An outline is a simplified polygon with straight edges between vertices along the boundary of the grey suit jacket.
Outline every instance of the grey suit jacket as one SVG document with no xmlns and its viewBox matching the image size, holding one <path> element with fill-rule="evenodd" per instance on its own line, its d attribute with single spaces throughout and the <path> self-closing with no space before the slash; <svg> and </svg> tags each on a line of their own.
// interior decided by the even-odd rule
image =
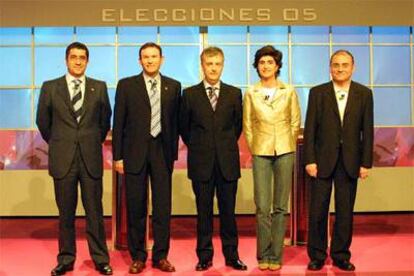
<svg viewBox="0 0 414 276">
<path fill-rule="evenodd" d="M 76 147 L 79 147 L 83 159 L 90 175 L 95 178 L 102 177 L 103 173 L 102 146 L 110 126 L 111 109 L 107 92 L 107 88 L 105 82 L 86 77 L 83 110 L 79 124 L 75 118 L 73 107 L 70 100 L 70 96 L 65 76 L 56 79 L 44 82 L 41 89 L 36 118 L 36 123 L 43 138 L 49 145 L 49 172 L 52 177 L 57 178 L 62 178 L 68 173 L 74 157 Z"/>
</svg>

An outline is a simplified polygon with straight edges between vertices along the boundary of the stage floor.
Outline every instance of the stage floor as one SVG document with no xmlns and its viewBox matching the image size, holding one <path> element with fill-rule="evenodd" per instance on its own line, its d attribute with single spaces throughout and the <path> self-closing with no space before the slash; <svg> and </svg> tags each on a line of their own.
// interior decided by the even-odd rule
<svg viewBox="0 0 414 276">
<path fill-rule="evenodd" d="M 195 252 L 196 241 L 195 236 L 195 217 L 172 217 L 171 245 L 169 260 L 175 265 L 177 270 L 173 275 L 205 275 L 209 276 L 228 275 L 353 275 L 414 275 L 414 213 L 397 214 L 356 214 L 354 222 L 354 237 L 351 249 L 353 255 L 351 260 L 356 266 L 356 271 L 352 273 L 345 273 L 332 266 L 330 258 L 321 272 L 310 272 L 305 269 L 308 261 L 305 246 L 285 246 L 283 268 L 277 272 L 263 272 L 258 270 L 255 255 L 256 245 L 254 216 L 241 216 L 237 217 L 239 229 L 239 256 L 248 266 L 248 270 L 244 272 L 235 271 L 225 266 L 223 257 L 221 253 L 221 245 L 218 235 L 218 223 L 215 223 L 214 247 L 215 251 L 212 268 L 204 272 L 196 272 L 194 269 L 197 259 Z M 50 271 L 56 264 L 57 242 L 57 218 L 0 218 L 0 276 L 50 275 Z M 89 255 L 84 233 L 85 227 L 83 218 L 78 218 L 77 223 L 77 259 L 74 271 L 65 275 L 100 275 L 94 271 L 94 267 Z M 110 250 L 111 264 L 114 270 L 114 275 L 128 275 L 129 255 L 127 251 Z M 150 258 L 147 263 L 147 267 L 141 275 L 170 275 L 151 268 Z M 105 219 L 107 230 L 108 244 L 111 245 L 110 218 Z"/>
</svg>

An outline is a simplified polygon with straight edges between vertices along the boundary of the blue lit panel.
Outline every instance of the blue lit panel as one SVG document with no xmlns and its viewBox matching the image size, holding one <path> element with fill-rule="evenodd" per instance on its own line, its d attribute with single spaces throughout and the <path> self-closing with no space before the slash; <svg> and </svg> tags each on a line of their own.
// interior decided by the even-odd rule
<svg viewBox="0 0 414 276">
<path fill-rule="evenodd" d="M 34 35 L 35 43 L 38 44 L 60 44 L 64 43 L 65 44 L 69 44 L 73 42 L 74 34 L 74 28 L 72 27 L 36 27 L 34 30 Z"/>
<path fill-rule="evenodd" d="M 111 117 L 111 127 L 113 123 L 114 108 L 115 100 L 116 89 L 112 88 L 108 88 L 108 95 L 110 102 L 112 112 Z"/>
<path fill-rule="evenodd" d="M 0 45 L 10 45 L 21 44 L 30 45 L 32 37 L 31 36 L 31 28 L 12 28 L 6 27 L 8 28 L 0 28 Z"/>
<path fill-rule="evenodd" d="M 241 85 L 243 86 L 247 85 L 247 70 L 246 72 L 247 64 L 247 51 L 245 46 L 223 46 L 222 49 L 224 53 L 225 57 L 224 68 L 222 75 L 222 80 L 225 82 L 235 86 Z"/>
<path fill-rule="evenodd" d="M 223 43 L 245 43 L 247 40 L 247 27 L 241 26 L 209 26 L 208 29 L 208 41 L 209 45 L 213 45 Z"/>
<path fill-rule="evenodd" d="M 329 41 L 329 27 L 327 26 L 292 26 L 291 28 L 292 40 L 293 43 L 328 43 Z"/>
<path fill-rule="evenodd" d="M 375 125 L 379 126 L 387 126 L 410 125 L 411 123 L 411 104 L 412 100 L 410 93 L 410 88 L 394 87 L 396 88 L 374 88 L 374 121 Z"/>
<path fill-rule="evenodd" d="M 54 79 L 62 76 L 67 73 L 67 70 L 65 58 L 65 47 L 35 47 L 35 85 L 40 86 L 44 81 Z"/>
<path fill-rule="evenodd" d="M 35 120 L 37 112 L 39 99 L 40 95 L 40 89 L 35 89 L 33 95 L 34 99 L 33 103 L 34 101 L 34 105 L 33 116 L 34 120 Z M 35 122 L 34 125 L 36 126 Z"/>
<path fill-rule="evenodd" d="M 156 42 L 157 38 L 157 27 L 119 27 L 118 32 L 118 42 L 121 43 L 140 43 L 142 44 L 148 42 Z"/>
<path fill-rule="evenodd" d="M 288 41 L 288 27 L 286 26 L 251 26 L 250 29 L 250 42 L 253 43 L 268 43 L 272 44 L 281 43 L 287 43 Z"/>
<path fill-rule="evenodd" d="M 369 27 L 351 26 L 332 26 L 332 39 L 333 43 L 368 43 L 369 41 Z"/>
<path fill-rule="evenodd" d="M 199 46 L 163 46 L 163 54 L 165 58 L 164 63 L 162 66 L 161 71 L 164 74 L 178 80 L 184 85 L 192 85 L 199 82 Z"/>
<path fill-rule="evenodd" d="M 296 91 L 298 96 L 301 112 L 301 125 L 303 128 L 306 118 L 307 106 L 308 102 L 309 92 L 310 88 L 306 88 L 302 87 L 300 88 L 295 88 Z"/>
<path fill-rule="evenodd" d="M 115 43 L 115 27 L 77 27 L 76 30 L 76 36 L 77 34 L 76 40 L 77 40 L 83 43 Z"/>
<path fill-rule="evenodd" d="M 373 36 L 372 37 L 373 43 L 409 43 L 410 39 L 410 27 L 374 27 L 373 26 L 372 31 Z"/>
<path fill-rule="evenodd" d="M 375 84 L 410 84 L 410 48 L 403 46 L 373 46 L 373 60 L 374 66 L 373 71 Z"/>
<path fill-rule="evenodd" d="M 31 128 L 31 90 L 0 90 L 0 128 Z"/>
<path fill-rule="evenodd" d="M 193 27 L 187 26 L 189 27 L 160 27 L 160 42 L 163 43 L 199 43 L 200 36 L 199 33 L 199 27 Z"/>
<path fill-rule="evenodd" d="M 23 86 L 24 85 L 31 85 L 31 56 L 32 58 L 31 48 L 27 47 L 21 47 L 11 48 L 8 47 L 4 48 L 0 48 L 0 86 L 13 85 Z"/>
<path fill-rule="evenodd" d="M 367 85 L 371 82 L 369 80 L 370 78 L 370 60 L 369 47 L 367 46 L 335 46 L 337 47 L 333 47 L 333 52 L 340 49 L 344 49 L 350 51 L 353 56 L 354 56 L 355 68 L 352 79 L 360 83 Z"/>
<path fill-rule="evenodd" d="M 139 63 L 139 47 L 133 46 L 122 46 L 118 48 L 118 78 L 121 79 L 132 75 L 136 75 L 140 72 L 142 71 L 141 65 Z"/>
<path fill-rule="evenodd" d="M 329 81 L 329 46 L 292 46 L 292 72 L 293 84 L 304 84 L 313 85 L 323 83 Z"/>
<path fill-rule="evenodd" d="M 289 70 L 288 57 L 288 47 L 286 46 L 274 46 L 277 50 L 281 51 L 283 55 L 282 60 L 282 66 L 280 74 L 278 77 L 279 78 L 284 82 L 287 83 L 289 82 L 288 75 Z M 263 47 L 264 46 L 256 46 L 256 45 L 250 47 L 250 63 L 248 67 L 250 71 L 250 83 L 253 84 L 259 81 L 259 77 L 256 70 L 253 66 L 255 54 L 257 50 Z"/>
<path fill-rule="evenodd" d="M 85 73 L 89 76 L 106 82 L 108 86 L 116 84 L 115 77 L 115 47 L 89 47 L 90 54 L 87 72 Z"/>
</svg>

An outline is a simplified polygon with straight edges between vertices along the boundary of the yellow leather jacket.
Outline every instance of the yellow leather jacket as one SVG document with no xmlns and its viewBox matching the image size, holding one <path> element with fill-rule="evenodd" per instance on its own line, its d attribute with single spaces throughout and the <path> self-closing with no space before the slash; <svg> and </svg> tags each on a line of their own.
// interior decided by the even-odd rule
<svg viewBox="0 0 414 276">
<path fill-rule="evenodd" d="M 270 101 L 263 92 L 263 88 L 260 82 L 249 88 L 245 94 L 243 104 L 243 129 L 249 149 L 252 155 L 261 155 L 270 156 L 293 152 L 296 150 L 296 141 L 299 133 L 301 118 L 301 114 L 297 94 L 293 87 L 278 80 L 277 90 L 273 98 Z"/>
</svg>

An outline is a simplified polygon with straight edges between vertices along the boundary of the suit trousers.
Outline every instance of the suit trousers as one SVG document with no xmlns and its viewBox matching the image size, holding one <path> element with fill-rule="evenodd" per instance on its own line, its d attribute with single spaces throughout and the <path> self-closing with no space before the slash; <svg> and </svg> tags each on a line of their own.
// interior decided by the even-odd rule
<svg viewBox="0 0 414 276">
<path fill-rule="evenodd" d="M 350 259 L 351 254 L 349 249 L 352 241 L 353 221 L 353 212 L 357 188 L 357 179 L 349 177 L 345 170 L 342 157 L 342 152 L 340 152 L 337 163 L 332 175 L 327 178 L 313 178 L 311 182 L 311 195 L 309 221 L 308 244 L 308 254 L 311 260 L 315 260 L 324 261 L 327 256 L 326 252 L 327 246 L 327 227 L 329 212 L 329 206 L 332 188 L 334 182 L 335 192 L 335 220 L 330 249 L 330 254 L 333 260 L 341 261 Z"/>
<path fill-rule="evenodd" d="M 82 201 L 86 216 L 86 235 L 90 254 L 95 264 L 109 263 L 109 258 L 103 219 L 102 196 L 103 191 L 102 184 L 102 177 L 96 178 L 91 177 L 87 170 L 79 148 L 78 146 L 70 169 L 67 175 L 60 179 L 54 179 L 55 198 L 59 211 L 59 252 L 57 259 L 59 264 L 69 264 L 74 262 L 76 257 L 75 226 L 75 218 L 78 196 L 78 181 L 80 184 Z"/>
<path fill-rule="evenodd" d="M 238 259 L 238 235 L 235 214 L 235 207 L 237 187 L 237 180 L 231 181 L 225 180 L 219 167 L 217 157 L 216 159 L 212 175 L 209 181 L 193 181 L 192 186 L 196 198 L 197 214 L 197 245 L 196 252 L 200 261 L 211 261 L 213 257 L 213 246 L 212 242 L 213 232 L 213 205 L 215 191 L 217 194 L 220 223 L 220 236 L 222 243 L 222 251 L 225 259 L 229 261 Z"/>
<path fill-rule="evenodd" d="M 126 187 L 128 238 L 128 247 L 132 260 L 139 260 L 145 262 L 147 258 L 147 252 L 145 240 L 146 231 L 148 192 L 149 179 L 151 183 L 152 201 L 152 224 L 154 243 L 152 250 L 152 262 L 156 264 L 162 259 L 167 258 L 169 249 L 170 233 L 171 199 L 171 174 L 165 161 L 162 144 L 162 138 L 160 134 L 155 138 L 151 138 L 149 142 L 147 155 L 143 167 L 138 174 L 126 173 Z"/>
</svg>

